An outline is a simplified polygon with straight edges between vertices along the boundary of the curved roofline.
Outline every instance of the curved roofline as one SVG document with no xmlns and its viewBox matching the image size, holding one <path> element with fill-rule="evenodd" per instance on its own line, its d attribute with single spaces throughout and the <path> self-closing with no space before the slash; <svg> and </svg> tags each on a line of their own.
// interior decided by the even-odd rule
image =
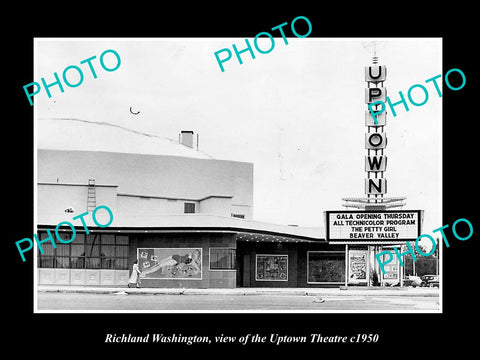
<svg viewBox="0 0 480 360">
<path fill-rule="evenodd" d="M 150 134 L 143 132 L 131 129 L 123 126 L 102 121 L 92 121 L 83 119 L 73 118 L 37 118 L 37 120 L 43 121 L 41 120 L 66 121 L 73 121 L 95 125 L 108 126 L 120 129 L 129 132 L 142 136 L 159 139 L 166 140 L 173 144 L 177 146 L 181 146 L 186 148 L 191 149 L 190 147 L 180 143 L 176 140 L 158 135 Z M 205 152 L 200 150 L 196 150 L 211 159 L 215 159 L 212 156 Z"/>
</svg>

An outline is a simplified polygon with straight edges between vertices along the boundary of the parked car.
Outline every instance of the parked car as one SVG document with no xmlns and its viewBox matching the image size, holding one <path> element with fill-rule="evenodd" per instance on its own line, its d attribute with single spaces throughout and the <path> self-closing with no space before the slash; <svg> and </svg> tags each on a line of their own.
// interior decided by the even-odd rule
<svg viewBox="0 0 480 360">
<path fill-rule="evenodd" d="M 422 276 L 422 282 L 421 286 L 426 287 L 435 287 L 433 286 L 439 287 L 439 276 L 437 275 L 426 275 Z"/>
<path fill-rule="evenodd" d="M 422 282 L 422 279 L 418 276 L 410 275 L 403 279 L 403 286 L 406 287 L 410 286 L 414 287 L 421 286 Z"/>
</svg>

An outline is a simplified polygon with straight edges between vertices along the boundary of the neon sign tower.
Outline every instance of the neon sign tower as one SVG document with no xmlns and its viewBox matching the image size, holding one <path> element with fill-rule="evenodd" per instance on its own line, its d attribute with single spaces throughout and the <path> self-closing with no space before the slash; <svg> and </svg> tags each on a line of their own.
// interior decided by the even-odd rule
<svg viewBox="0 0 480 360">
<path fill-rule="evenodd" d="M 365 89 L 365 101 L 367 108 L 365 111 L 365 123 L 366 127 L 365 140 L 365 147 L 366 151 L 365 162 L 365 169 L 367 177 L 365 179 L 365 191 L 366 197 L 362 198 L 342 198 L 345 202 L 342 206 L 368 210 L 384 210 L 406 205 L 403 201 L 407 197 L 396 197 L 388 198 L 383 196 L 387 193 L 387 180 L 384 175 L 387 168 L 387 157 L 384 152 L 387 145 L 387 136 L 385 131 L 386 123 L 386 112 L 377 115 L 375 120 L 368 109 L 368 105 L 378 101 L 385 102 L 387 90 L 384 85 L 387 75 L 387 69 L 385 65 L 378 65 L 378 58 L 376 55 L 375 43 L 373 43 L 374 49 L 374 54 L 372 58 L 372 65 L 365 66 L 365 79 L 367 86 Z M 380 104 L 374 106 L 374 110 L 377 111 Z"/>
</svg>

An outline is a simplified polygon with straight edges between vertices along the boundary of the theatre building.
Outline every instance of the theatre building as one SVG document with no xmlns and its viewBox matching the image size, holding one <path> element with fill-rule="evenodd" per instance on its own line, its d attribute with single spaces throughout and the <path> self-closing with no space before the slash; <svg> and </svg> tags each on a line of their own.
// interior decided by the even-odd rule
<svg viewBox="0 0 480 360">
<path fill-rule="evenodd" d="M 178 141 L 126 129 L 116 125 L 71 119 L 44 119 L 37 122 L 37 233 L 40 240 L 49 238 L 47 230 L 87 212 L 92 215 L 97 206 L 107 206 L 111 211 L 113 219 L 108 227 L 97 226 L 92 216 L 84 216 L 85 227 L 79 219 L 75 220 L 75 237 L 70 243 L 57 242 L 56 249 L 47 242 L 36 258 L 37 284 L 123 286 L 127 284 L 134 261 L 138 260 L 142 287 L 194 288 L 277 287 L 312 287 L 350 285 L 402 285 L 403 271 L 397 258 L 385 259 L 393 245 L 405 253 L 407 241 L 414 242 L 421 233 L 423 210 L 391 210 L 405 205 L 405 197 L 387 197 L 386 163 L 386 116 L 380 105 L 385 98 L 386 67 L 378 65 L 375 57 L 372 66 L 365 67 L 365 104 L 365 156 L 365 197 L 344 198 L 346 211 L 319 211 L 319 228 L 309 228 L 260 222 L 253 218 L 253 197 L 254 169 L 252 163 L 215 159 L 198 149 L 198 137 L 191 131 L 180 131 Z M 64 242 L 73 238 L 73 229 L 64 225 L 58 232 Z M 104 211 L 96 211 L 99 218 L 110 215 Z M 379 261 L 385 264 L 380 273 Z"/>
<path fill-rule="evenodd" d="M 252 219 L 254 169 L 251 163 L 214 159 L 194 147 L 196 136 L 190 131 L 180 132 L 178 141 L 149 137 L 114 126 L 73 120 L 51 120 L 40 120 L 37 157 L 37 233 L 40 240 L 48 238 L 47 229 L 55 236 L 54 228 L 63 221 L 68 221 L 75 226 L 75 239 L 69 243 L 56 242 L 56 249 L 48 241 L 43 244 L 43 254 L 38 251 L 36 260 L 38 284 L 126 286 L 134 261 L 138 259 L 142 287 L 193 288 L 278 287 L 338 286 L 346 283 L 346 246 L 327 244 L 323 227 L 308 228 L 260 222 Z M 97 227 L 90 214 L 83 217 L 88 233 L 77 216 L 88 211 L 91 215 L 95 207 L 108 206 L 114 218 L 108 227 Z M 69 226 L 61 226 L 58 233 L 65 242 L 72 238 L 73 232 Z M 108 223 L 108 213 L 99 208 L 96 214 L 98 224 Z M 115 148 L 110 148 L 101 139 L 107 134 L 119 140 Z M 95 143 L 96 150 L 85 149 L 86 137 Z M 319 224 L 323 222 L 320 211 Z M 51 138 L 60 139 L 56 144 Z"/>
</svg>

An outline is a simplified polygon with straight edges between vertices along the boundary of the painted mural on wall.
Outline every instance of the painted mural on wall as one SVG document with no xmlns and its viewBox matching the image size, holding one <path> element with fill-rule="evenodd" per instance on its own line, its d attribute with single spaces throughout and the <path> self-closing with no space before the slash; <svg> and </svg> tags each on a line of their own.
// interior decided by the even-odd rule
<svg viewBox="0 0 480 360">
<path fill-rule="evenodd" d="M 140 273 L 140 277 L 147 279 L 193 279 L 202 280 L 202 248 L 137 248 L 137 255 Z"/>
</svg>

